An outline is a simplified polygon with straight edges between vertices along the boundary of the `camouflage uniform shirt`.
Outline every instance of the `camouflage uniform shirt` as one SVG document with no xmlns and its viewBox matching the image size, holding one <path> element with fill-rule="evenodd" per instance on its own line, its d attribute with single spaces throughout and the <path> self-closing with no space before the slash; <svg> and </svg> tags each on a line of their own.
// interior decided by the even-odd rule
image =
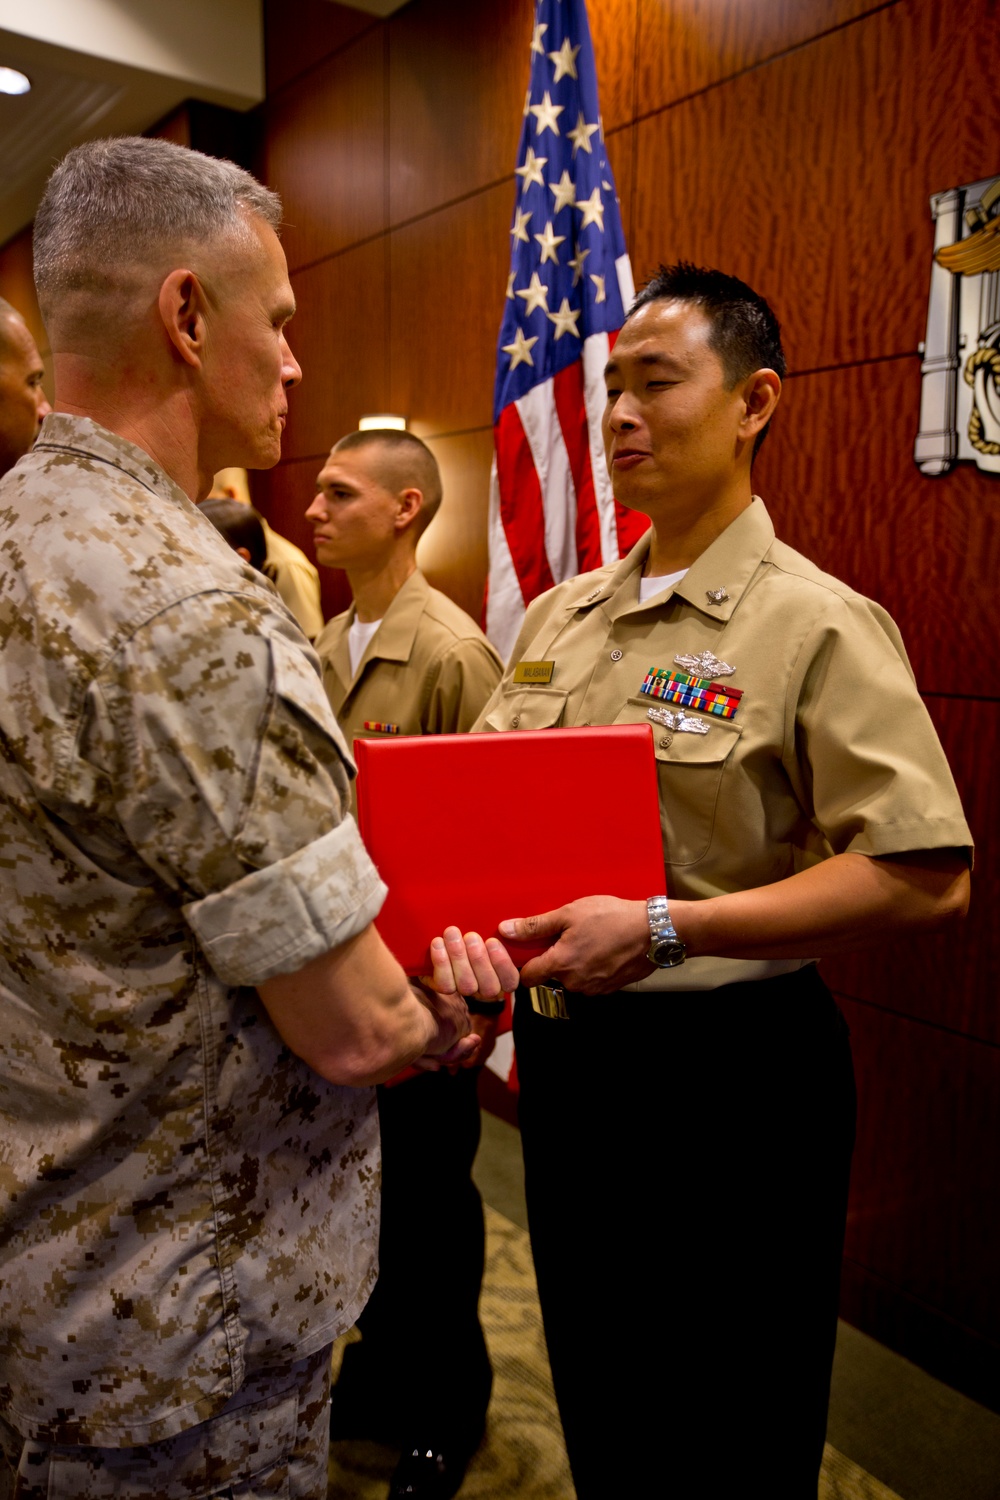
<svg viewBox="0 0 1000 1500">
<path fill-rule="evenodd" d="M 254 1372 L 316 1352 L 353 1323 L 373 1283 L 378 1211 L 378 1138 L 372 1091 L 329 1086 L 284 1047 L 253 987 L 276 973 L 292 971 L 365 928 L 386 894 L 349 814 L 350 761 L 323 692 L 317 661 L 266 580 L 245 565 L 147 453 L 85 419 L 51 415 L 34 450 L 0 483 L 0 857 L 4 886 L 0 922 L 0 1409 L 21 1433 L 62 1442 L 120 1446 L 159 1441 L 213 1415 Z"/>
</svg>

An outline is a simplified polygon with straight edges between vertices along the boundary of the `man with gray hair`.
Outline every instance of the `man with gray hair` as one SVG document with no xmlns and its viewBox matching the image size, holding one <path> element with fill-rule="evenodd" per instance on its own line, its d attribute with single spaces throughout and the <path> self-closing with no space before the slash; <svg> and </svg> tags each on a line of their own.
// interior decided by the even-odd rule
<svg viewBox="0 0 1000 1500">
<path fill-rule="evenodd" d="M 0 1496 L 325 1496 L 330 1343 L 355 1320 L 374 1283 L 378 1208 L 378 1139 L 372 1085 L 413 1060 L 462 1061 L 475 1046 L 462 993 L 492 998 L 516 976 L 503 949 L 448 927 L 432 946 L 433 982 L 412 987 L 371 926 L 385 893 L 349 814 L 351 762 L 324 695 L 316 658 L 269 585 L 241 561 L 193 504 L 223 466 L 267 467 L 278 460 L 289 391 L 301 377 L 284 332 L 295 306 L 278 237 L 279 200 L 239 168 L 160 141 L 127 138 L 77 147 L 54 172 L 35 221 L 36 282 L 55 360 L 56 404 L 33 451 L 0 486 L 0 853 L 7 875 L 0 925 L 0 1182 Z"/>
<path fill-rule="evenodd" d="M 6 473 L 32 446 L 42 421 L 50 409 L 42 384 L 44 373 L 41 357 L 25 321 L 11 304 L 0 297 L 0 476 Z"/>
</svg>

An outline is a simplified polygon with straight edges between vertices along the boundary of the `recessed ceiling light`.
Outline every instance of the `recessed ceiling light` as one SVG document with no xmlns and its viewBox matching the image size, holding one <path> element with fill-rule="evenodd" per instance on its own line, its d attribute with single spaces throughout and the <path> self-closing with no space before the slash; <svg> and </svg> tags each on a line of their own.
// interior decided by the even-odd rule
<svg viewBox="0 0 1000 1500">
<path fill-rule="evenodd" d="M 407 421 L 406 416 L 391 414 L 370 414 L 359 417 L 359 431 L 386 429 L 406 431 Z"/>
<path fill-rule="evenodd" d="M 10 67 L 0 66 L 0 92 L 13 95 L 26 94 L 31 88 L 31 83 L 27 76 L 21 72 Z"/>
</svg>

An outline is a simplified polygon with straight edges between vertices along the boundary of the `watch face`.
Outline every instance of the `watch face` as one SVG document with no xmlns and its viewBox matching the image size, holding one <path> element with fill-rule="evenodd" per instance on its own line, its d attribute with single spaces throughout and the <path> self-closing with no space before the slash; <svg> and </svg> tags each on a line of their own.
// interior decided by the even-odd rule
<svg viewBox="0 0 1000 1500">
<path fill-rule="evenodd" d="M 686 954 L 685 944 L 676 938 L 671 939 L 662 939 L 654 942 L 648 951 L 648 958 L 655 966 L 663 968 L 674 967 L 684 962 Z"/>
</svg>

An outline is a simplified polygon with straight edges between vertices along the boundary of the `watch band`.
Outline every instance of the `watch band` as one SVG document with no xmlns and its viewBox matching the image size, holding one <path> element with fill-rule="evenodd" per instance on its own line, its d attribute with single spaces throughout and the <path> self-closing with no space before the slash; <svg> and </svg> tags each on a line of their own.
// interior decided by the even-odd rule
<svg viewBox="0 0 1000 1500">
<path fill-rule="evenodd" d="M 647 954 L 648 960 L 659 968 L 677 967 L 685 961 L 686 949 L 671 920 L 667 898 L 661 895 L 647 898 L 647 913 L 650 931 L 650 944 Z"/>
</svg>

